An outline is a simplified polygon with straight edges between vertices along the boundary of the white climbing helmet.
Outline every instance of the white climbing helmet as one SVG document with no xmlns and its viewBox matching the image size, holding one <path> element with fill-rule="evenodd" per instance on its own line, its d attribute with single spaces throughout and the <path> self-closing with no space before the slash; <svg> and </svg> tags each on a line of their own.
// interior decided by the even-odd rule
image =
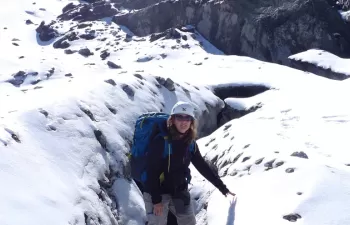
<svg viewBox="0 0 350 225">
<path fill-rule="evenodd" d="M 182 101 L 178 101 L 173 107 L 171 111 L 171 115 L 179 114 L 183 114 L 188 115 L 194 118 L 195 118 L 194 107 L 191 103 L 186 102 Z"/>
</svg>

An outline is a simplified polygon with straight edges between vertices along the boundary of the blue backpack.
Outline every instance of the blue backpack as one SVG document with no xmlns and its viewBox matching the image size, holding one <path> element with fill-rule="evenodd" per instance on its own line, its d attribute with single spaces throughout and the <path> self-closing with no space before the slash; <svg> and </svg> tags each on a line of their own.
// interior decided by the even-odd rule
<svg viewBox="0 0 350 225">
<path fill-rule="evenodd" d="M 170 156 L 172 153 L 172 147 L 170 142 L 168 138 L 168 131 L 164 128 L 164 124 L 168 119 L 170 115 L 165 113 L 159 112 L 152 112 L 143 114 L 137 118 L 134 132 L 133 141 L 130 154 L 131 177 L 136 181 L 143 185 L 147 179 L 146 166 L 147 159 L 146 159 L 148 152 L 152 150 L 148 147 L 151 140 L 152 139 L 160 136 L 164 138 L 165 142 L 163 154 L 163 158 L 169 157 L 168 168 L 168 172 L 170 167 Z M 195 142 L 193 141 L 189 147 L 192 154 L 195 150 Z M 164 177 L 162 173 L 160 178 L 161 182 Z M 188 177 L 188 183 L 190 180 L 190 171 Z M 158 125 L 158 129 L 154 127 Z M 158 133 L 155 133 L 156 129 Z"/>
</svg>

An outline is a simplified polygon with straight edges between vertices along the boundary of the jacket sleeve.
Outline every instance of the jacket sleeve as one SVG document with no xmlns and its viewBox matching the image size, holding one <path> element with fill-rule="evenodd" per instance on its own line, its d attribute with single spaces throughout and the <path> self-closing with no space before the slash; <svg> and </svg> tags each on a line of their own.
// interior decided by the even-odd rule
<svg viewBox="0 0 350 225">
<path fill-rule="evenodd" d="M 197 143 L 196 146 L 196 150 L 191 160 L 192 163 L 195 167 L 201 174 L 203 176 L 217 188 L 218 188 L 223 195 L 226 195 L 229 191 L 226 186 L 219 177 L 219 176 L 214 173 L 210 167 L 206 162 L 202 156 L 198 148 Z"/>
<path fill-rule="evenodd" d="M 164 139 L 161 137 L 157 137 L 150 143 L 149 147 L 151 150 L 148 154 L 147 158 L 146 167 L 147 178 L 145 184 L 145 191 L 149 193 L 152 197 L 152 203 L 155 204 L 160 203 L 162 199 L 161 196 L 160 185 L 160 181 L 159 177 L 162 172 L 164 161 L 163 157 L 164 143 Z"/>
</svg>

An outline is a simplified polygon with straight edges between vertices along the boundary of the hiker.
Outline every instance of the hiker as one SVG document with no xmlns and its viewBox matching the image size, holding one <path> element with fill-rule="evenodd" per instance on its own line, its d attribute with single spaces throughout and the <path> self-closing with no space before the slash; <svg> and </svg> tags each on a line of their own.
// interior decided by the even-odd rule
<svg viewBox="0 0 350 225">
<path fill-rule="evenodd" d="M 168 131 L 168 140 L 156 135 L 149 143 L 148 148 L 151 149 L 146 158 L 146 176 L 144 184 L 143 194 L 148 220 L 148 225 L 163 225 L 167 223 L 168 209 L 176 216 L 178 225 L 195 225 L 196 221 L 194 212 L 188 187 L 190 176 L 189 166 L 191 161 L 197 170 L 225 196 L 230 195 L 234 196 L 236 195 L 228 190 L 228 189 L 218 176 L 212 170 L 203 158 L 195 142 L 196 134 L 196 122 L 194 114 L 194 107 L 189 103 L 180 101 L 173 106 L 169 119 L 163 123 L 161 129 Z M 165 149 L 167 149 L 167 143 L 171 143 L 171 149 L 169 146 L 169 154 L 164 158 Z M 152 132 L 157 133 L 157 129 Z"/>
</svg>

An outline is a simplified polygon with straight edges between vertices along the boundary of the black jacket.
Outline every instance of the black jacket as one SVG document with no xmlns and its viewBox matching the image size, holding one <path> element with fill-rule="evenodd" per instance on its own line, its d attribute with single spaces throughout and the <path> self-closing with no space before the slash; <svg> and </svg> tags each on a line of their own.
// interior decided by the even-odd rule
<svg viewBox="0 0 350 225">
<path fill-rule="evenodd" d="M 179 192 L 187 190 L 187 182 L 186 178 L 189 170 L 190 161 L 202 175 L 225 195 L 227 194 L 228 190 L 227 188 L 221 180 L 212 170 L 203 158 L 196 143 L 195 149 L 196 149 L 195 153 L 190 153 L 188 146 L 181 140 L 170 140 L 172 145 L 172 153 L 170 156 L 170 167 L 168 163 L 169 156 L 163 157 L 165 142 L 163 137 L 158 136 L 152 140 L 149 146 L 151 150 L 147 157 L 147 165 L 146 169 L 147 175 L 147 179 L 145 183 L 144 191 L 151 194 L 153 204 L 161 203 L 161 194 L 169 194 L 174 195 Z M 164 171 L 164 181 L 160 185 L 160 176 Z"/>
</svg>

